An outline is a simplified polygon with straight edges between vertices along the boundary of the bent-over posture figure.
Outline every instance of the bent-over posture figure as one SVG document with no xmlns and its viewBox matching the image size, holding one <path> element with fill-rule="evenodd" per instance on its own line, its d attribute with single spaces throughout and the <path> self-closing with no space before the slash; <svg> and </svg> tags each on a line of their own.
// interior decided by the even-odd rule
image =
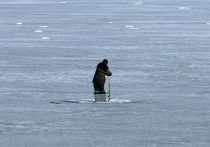
<svg viewBox="0 0 210 147">
<path fill-rule="evenodd" d="M 109 71 L 108 64 L 108 60 L 106 59 L 104 59 L 103 62 L 99 63 L 97 66 L 94 77 L 92 82 L 93 82 L 95 92 L 96 91 L 105 91 L 104 87 L 105 81 L 105 74 L 106 76 L 110 76 L 113 74 L 111 73 L 113 72 Z"/>
</svg>

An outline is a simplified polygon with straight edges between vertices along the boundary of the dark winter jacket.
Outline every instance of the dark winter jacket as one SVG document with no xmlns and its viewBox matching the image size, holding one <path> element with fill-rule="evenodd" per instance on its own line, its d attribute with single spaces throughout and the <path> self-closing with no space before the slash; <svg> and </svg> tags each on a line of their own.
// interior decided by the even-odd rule
<svg viewBox="0 0 210 147">
<path fill-rule="evenodd" d="M 105 75 L 109 76 L 113 75 L 112 74 L 111 70 L 110 72 L 108 66 L 104 63 L 102 62 L 100 63 L 99 63 L 96 69 L 96 71 L 93 79 L 93 83 L 95 83 L 104 84 L 105 82 Z"/>
</svg>

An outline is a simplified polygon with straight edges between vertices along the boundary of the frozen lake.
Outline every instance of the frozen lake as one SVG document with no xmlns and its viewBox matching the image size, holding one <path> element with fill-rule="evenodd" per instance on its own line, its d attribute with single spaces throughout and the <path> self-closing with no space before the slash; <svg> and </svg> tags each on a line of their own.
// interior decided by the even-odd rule
<svg viewBox="0 0 210 147">
<path fill-rule="evenodd" d="M 172 1 L 164 0 L 127 1 L 117 0 L 108 0 L 104 1 L 98 0 L 68 0 L 64 1 L 58 0 L 0 0 L 0 7 L 0 128 L 0 146 L 5 147 L 87 147 L 126 147 L 130 146 L 135 147 L 184 147 L 189 146 L 210 147 L 210 141 L 210 31 L 210 0 L 176 0 Z M 111 101 L 106 103 L 93 103 L 94 98 L 92 80 L 96 65 L 105 58 L 109 59 L 109 67 L 113 74 L 111 78 Z M 108 87 L 106 82 L 106 91 Z"/>
</svg>

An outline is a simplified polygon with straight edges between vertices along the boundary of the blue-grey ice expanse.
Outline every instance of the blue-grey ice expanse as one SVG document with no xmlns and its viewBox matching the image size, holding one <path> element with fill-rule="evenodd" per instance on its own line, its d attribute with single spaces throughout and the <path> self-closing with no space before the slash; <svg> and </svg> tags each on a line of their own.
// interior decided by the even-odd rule
<svg viewBox="0 0 210 147">
<path fill-rule="evenodd" d="M 210 147 L 210 0 L 204 0 L 104 0 L 0 0 L 0 147 L 7 147 Z M 92 79 L 97 65 L 105 58 L 109 59 L 109 67 L 113 74 L 111 78 L 111 102 L 94 102 Z M 108 78 L 105 87 L 108 91 Z"/>
</svg>

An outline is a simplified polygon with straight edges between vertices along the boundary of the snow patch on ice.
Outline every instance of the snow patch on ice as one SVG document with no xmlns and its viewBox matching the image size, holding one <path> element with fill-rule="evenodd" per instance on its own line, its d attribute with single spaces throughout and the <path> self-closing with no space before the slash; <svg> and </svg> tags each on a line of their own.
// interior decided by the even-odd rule
<svg viewBox="0 0 210 147">
<path fill-rule="evenodd" d="M 176 9 L 183 10 L 190 10 L 190 7 L 187 7 L 181 6 Z"/>
<path fill-rule="evenodd" d="M 124 26 L 127 28 L 134 28 L 136 26 Z"/>
<path fill-rule="evenodd" d="M 112 99 L 108 102 L 113 103 L 131 103 L 133 101 L 129 100 L 125 100 L 117 99 L 112 100 Z"/>
<path fill-rule="evenodd" d="M 143 1 L 139 1 L 134 3 L 135 5 L 139 5 L 143 4 Z"/>
<path fill-rule="evenodd" d="M 64 1 L 65 2 L 59 2 L 63 4 L 64 4 L 68 3 Z"/>
<path fill-rule="evenodd" d="M 131 103 L 132 101 L 131 100 L 127 100 L 115 99 L 112 100 L 112 99 L 109 101 L 103 102 L 97 101 L 97 102 L 93 99 L 95 98 L 91 99 L 87 99 L 77 100 L 71 100 L 63 101 L 61 102 L 69 103 L 108 103 L 106 104 L 111 103 Z M 56 102 L 52 102 L 50 103 L 54 103 Z"/>
<path fill-rule="evenodd" d="M 19 23 L 15 23 L 18 25 L 22 25 L 22 22 L 17 22 Z"/>
<path fill-rule="evenodd" d="M 34 32 L 39 33 L 44 32 L 41 30 L 37 30 Z"/>
<path fill-rule="evenodd" d="M 124 26 L 129 29 L 138 30 L 136 29 L 139 29 L 134 26 Z"/>
<path fill-rule="evenodd" d="M 47 37 L 42 37 L 43 40 L 49 40 L 51 38 Z"/>
<path fill-rule="evenodd" d="M 41 28 L 47 28 L 49 26 L 38 26 Z"/>
</svg>

